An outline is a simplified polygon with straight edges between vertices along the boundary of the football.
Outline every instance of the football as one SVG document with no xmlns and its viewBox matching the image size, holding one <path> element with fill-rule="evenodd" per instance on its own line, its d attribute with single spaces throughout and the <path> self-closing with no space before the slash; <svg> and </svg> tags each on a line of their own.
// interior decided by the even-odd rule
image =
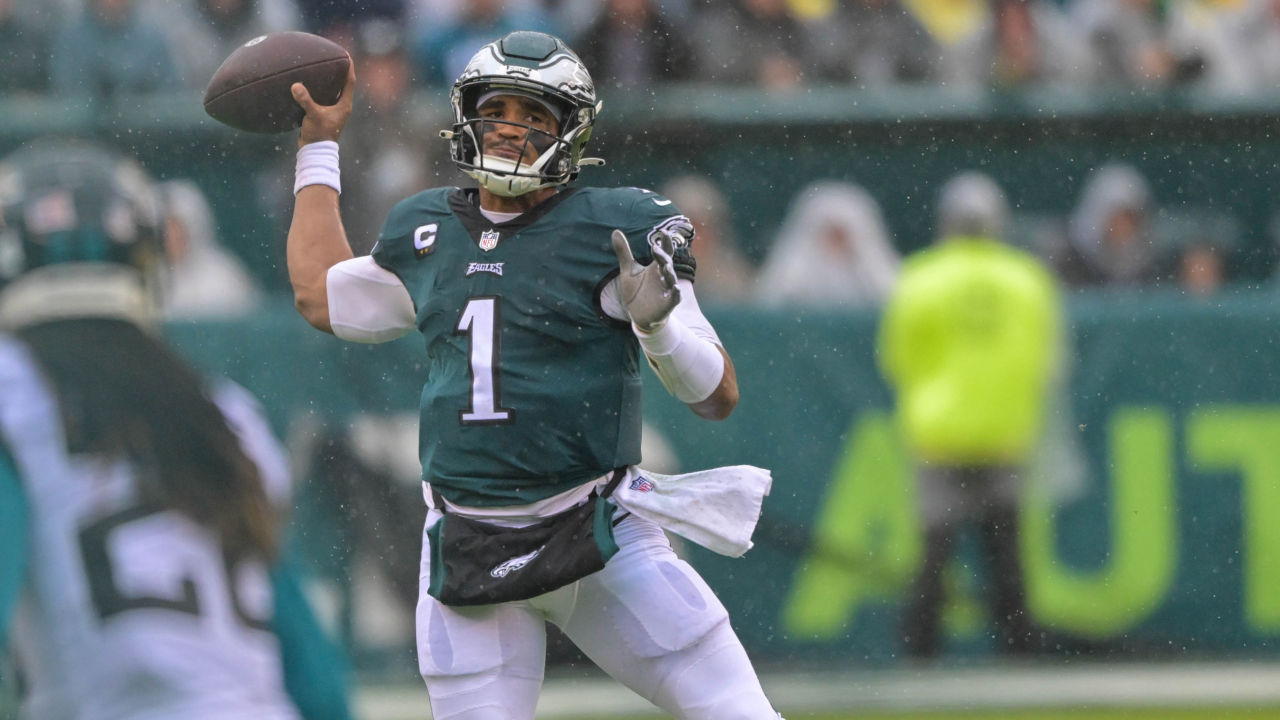
<svg viewBox="0 0 1280 720">
<path fill-rule="evenodd" d="M 203 102 L 207 114 L 219 122 L 240 130 L 256 133 L 278 133 L 300 127 L 305 113 L 290 94 L 293 83 L 303 83 L 318 104 L 331 105 L 337 102 L 345 84 L 352 59 L 340 45 L 319 36 L 301 32 L 279 32 L 255 38 L 233 51 L 213 75 L 207 87 Z"/>
</svg>

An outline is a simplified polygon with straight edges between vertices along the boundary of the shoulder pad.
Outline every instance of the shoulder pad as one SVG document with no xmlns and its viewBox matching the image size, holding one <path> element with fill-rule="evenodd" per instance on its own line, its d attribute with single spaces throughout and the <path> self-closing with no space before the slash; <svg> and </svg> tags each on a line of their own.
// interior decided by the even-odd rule
<svg viewBox="0 0 1280 720">
<path fill-rule="evenodd" d="M 678 275 L 692 280 L 697 266 L 691 250 L 694 237 L 693 225 L 670 200 L 649 190 L 641 188 L 614 188 L 596 190 L 589 195 L 598 221 L 625 231 L 635 257 L 644 264 L 651 257 L 650 246 L 659 233 L 674 235 L 676 240 L 675 267 Z"/>
<path fill-rule="evenodd" d="M 407 233 L 417 224 L 417 219 L 424 216 L 447 215 L 451 212 L 448 203 L 448 195 L 457 188 L 443 187 L 426 190 L 402 200 L 393 207 L 382 227 L 378 239 L 382 240 Z"/>
</svg>

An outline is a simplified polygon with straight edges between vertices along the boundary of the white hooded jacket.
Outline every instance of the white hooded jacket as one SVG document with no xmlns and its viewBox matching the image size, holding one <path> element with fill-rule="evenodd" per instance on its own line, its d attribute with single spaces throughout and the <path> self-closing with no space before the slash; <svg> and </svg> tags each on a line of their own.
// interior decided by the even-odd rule
<svg viewBox="0 0 1280 720">
<path fill-rule="evenodd" d="M 861 187 L 844 182 L 824 181 L 809 186 L 797 198 L 759 276 L 757 296 L 762 304 L 769 306 L 800 305 L 813 307 L 850 308 L 879 306 L 886 300 L 897 276 L 900 258 L 889 237 L 877 202 Z"/>
</svg>

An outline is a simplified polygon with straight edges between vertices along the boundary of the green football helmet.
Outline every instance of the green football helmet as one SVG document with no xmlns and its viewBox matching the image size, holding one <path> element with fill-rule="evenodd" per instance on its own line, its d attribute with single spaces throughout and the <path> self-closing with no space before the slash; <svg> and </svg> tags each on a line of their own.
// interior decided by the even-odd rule
<svg viewBox="0 0 1280 720">
<path fill-rule="evenodd" d="M 0 162 L 0 324 L 9 327 L 65 317 L 113 316 L 142 321 L 154 316 L 163 265 L 162 216 L 153 183 L 138 163 L 92 145 L 62 142 L 35 144 L 22 148 Z"/>
<path fill-rule="evenodd" d="M 541 32 L 517 31 L 485 46 L 474 56 L 452 88 L 451 99 L 455 121 L 452 130 L 441 134 L 451 142 L 451 155 L 456 165 L 490 191 L 502 196 L 518 196 L 538 189 L 566 183 L 574 179 L 583 165 L 604 165 L 603 160 L 582 157 L 600 107 L 589 72 L 579 58 L 558 38 Z M 560 120 L 558 133 L 553 135 L 523 124 L 497 120 L 482 120 L 477 113 L 480 99 L 496 92 L 529 96 L 552 108 Z M 528 164 L 482 153 L 484 123 L 501 123 L 518 125 L 527 129 L 524 144 L 537 152 L 537 160 Z"/>
</svg>

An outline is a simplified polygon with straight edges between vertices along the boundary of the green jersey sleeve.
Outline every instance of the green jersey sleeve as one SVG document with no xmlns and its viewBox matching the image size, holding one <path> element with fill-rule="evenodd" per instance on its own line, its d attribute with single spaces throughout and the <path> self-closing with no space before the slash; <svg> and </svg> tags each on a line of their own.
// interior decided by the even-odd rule
<svg viewBox="0 0 1280 720">
<path fill-rule="evenodd" d="M 417 262 L 434 252 L 434 245 L 442 224 L 449 216 L 447 194 L 453 188 L 436 188 L 411 196 L 394 206 L 380 230 L 377 243 L 370 254 L 379 266 L 397 275 L 402 281 L 406 280 L 405 274 L 414 268 Z"/>
<path fill-rule="evenodd" d="M 670 234 L 676 239 L 676 248 L 673 259 L 676 272 L 679 277 L 693 281 L 696 271 L 696 262 L 691 248 L 695 233 L 690 220 L 680 212 L 673 202 L 651 191 L 637 188 L 627 188 L 615 192 L 625 193 L 629 202 L 622 216 L 625 224 L 619 228 L 627 235 L 634 256 L 641 264 L 648 264 L 652 260 L 651 244 L 660 232 Z"/>
</svg>

